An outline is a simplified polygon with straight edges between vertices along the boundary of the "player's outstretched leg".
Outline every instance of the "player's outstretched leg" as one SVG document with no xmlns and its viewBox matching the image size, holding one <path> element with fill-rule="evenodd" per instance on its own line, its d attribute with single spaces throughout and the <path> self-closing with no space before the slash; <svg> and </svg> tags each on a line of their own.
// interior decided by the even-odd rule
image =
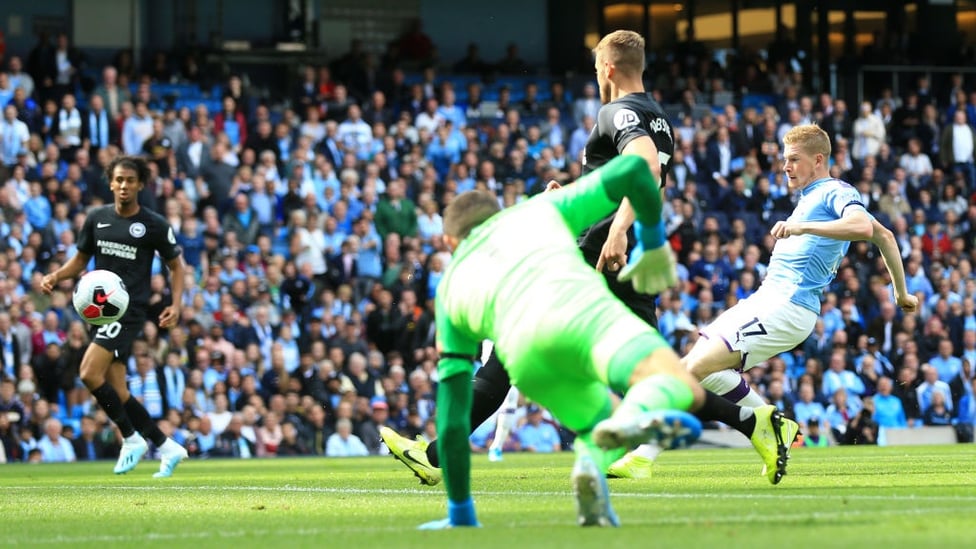
<svg viewBox="0 0 976 549">
<path fill-rule="evenodd" d="M 441 482 L 441 472 L 439 468 L 432 466 L 427 456 L 428 443 L 418 436 L 417 440 L 411 440 L 401 436 L 389 427 L 383 426 L 380 430 L 380 436 L 394 457 L 408 467 L 415 474 L 422 484 L 433 486 Z"/>
<path fill-rule="evenodd" d="M 790 455 L 790 449 L 799 432 L 799 427 L 797 423 L 787 418 L 773 405 L 767 405 L 754 409 L 756 424 L 751 439 L 752 444 L 764 461 L 763 473 L 772 484 L 778 484 L 786 472 L 787 465 Z"/>
<path fill-rule="evenodd" d="M 656 443 L 665 449 L 674 449 L 687 447 L 701 435 L 701 422 L 690 413 L 677 410 L 653 410 L 635 416 L 617 415 L 601 422 L 594 428 L 593 434 L 594 442 L 602 448 L 629 448 L 651 441 Z"/>
</svg>

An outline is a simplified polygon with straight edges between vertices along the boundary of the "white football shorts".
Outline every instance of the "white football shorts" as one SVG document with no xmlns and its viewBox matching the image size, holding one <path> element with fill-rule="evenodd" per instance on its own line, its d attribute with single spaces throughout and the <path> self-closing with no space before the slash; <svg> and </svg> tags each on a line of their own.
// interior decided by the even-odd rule
<svg viewBox="0 0 976 549">
<path fill-rule="evenodd" d="M 791 350 L 802 343 L 812 333 L 818 314 L 790 301 L 789 297 L 770 289 L 765 291 L 761 288 L 757 292 L 725 311 L 710 324 L 700 331 L 701 335 L 710 339 L 721 338 L 731 351 L 739 351 L 742 355 L 741 370 L 745 371 L 774 356 Z"/>
</svg>

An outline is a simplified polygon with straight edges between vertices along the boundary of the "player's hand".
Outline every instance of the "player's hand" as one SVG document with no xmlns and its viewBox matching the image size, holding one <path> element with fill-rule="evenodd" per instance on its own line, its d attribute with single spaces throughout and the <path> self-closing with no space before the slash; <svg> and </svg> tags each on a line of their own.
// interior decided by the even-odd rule
<svg viewBox="0 0 976 549">
<path fill-rule="evenodd" d="M 647 294 L 656 295 L 676 285 L 678 280 L 675 259 L 669 243 L 665 241 L 660 247 L 644 251 L 640 243 L 634 248 L 631 260 L 618 276 L 618 280 L 622 282 L 630 281 L 636 291 Z"/>
<path fill-rule="evenodd" d="M 560 189 L 562 186 L 558 181 L 554 180 L 550 180 L 547 184 L 545 190 L 544 188 L 544 192 L 549 192 L 551 191 Z"/>
<path fill-rule="evenodd" d="M 159 317 L 159 323 L 160 327 L 166 329 L 174 327 L 179 319 L 180 315 L 180 307 L 171 304 L 162 311 Z"/>
<path fill-rule="evenodd" d="M 45 275 L 42 279 L 41 284 L 41 289 L 43 293 L 47 294 L 51 294 L 58 281 L 56 276 L 53 273 Z"/>
<path fill-rule="evenodd" d="M 794 235 L 800 235 L 804 234 L 800 226 L 800 224 L 787 221 L 777 221 L 771 229 L 770 234 L 778 239 L 784 239 Z"/>
<path fill-rule="evenodd" d="M 616 272 L 623 268 L 627 262 L 627 236 L 626 231 L 616 231 L 611 228 L 607 239 L 602 249 L 596 265 L 596 270 L 602 272 L 605 266 L 611 272 Z"/>
<path fill-rule="evenodd" d="M 919 302 L 917 296 L 910 294 L 905 295 L 897 298 L 895 303 L 906 313 L 913 313 L 917 311 Z"/>
</svg>

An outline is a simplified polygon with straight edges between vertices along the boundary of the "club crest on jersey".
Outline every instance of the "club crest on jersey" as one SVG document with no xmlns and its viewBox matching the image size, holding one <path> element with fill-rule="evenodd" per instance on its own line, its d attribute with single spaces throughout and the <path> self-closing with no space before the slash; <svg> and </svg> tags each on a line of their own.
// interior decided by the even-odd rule
<svg viewBox="0 0 976 549">
<path fill-rule="evenodd" d="M 130 235 L 136 238 L 142 238 L 146 233 L 146 227 L 143 223 L 139 222 L 135 222 L 130 225 L 129 229 Z"/>
<path fill-rule="evenodd" d="M 638 125 L 639 121 L 638 115 L 633 111 L 629 109 L 621 109 L 616 112 L 613 117 L 613 124 L 617 130 L 622 130 L 626 128 Z"/>
</svg>

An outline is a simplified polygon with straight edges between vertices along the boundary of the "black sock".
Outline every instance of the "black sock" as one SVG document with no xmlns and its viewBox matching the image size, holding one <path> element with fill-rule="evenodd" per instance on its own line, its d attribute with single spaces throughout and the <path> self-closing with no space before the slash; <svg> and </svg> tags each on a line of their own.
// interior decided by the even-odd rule
<svg viewBox="0 0 976 549">
<path fill-rule="evenodd" d="M 702 421 L 719 421 L 734 428 L 749 438 L 754 430 L 756 422 L 754 414 L 750 414 L 746 419 L 742 419 L 740 411 L 742 407 L 716 394 L 706 390 L 705 393 L 706 397 L 703 406 L 693 414 Z"/>
<path fill-rule="evenodd" d="M 132 435 L 136 431 L 127 414 L 118 394 L 107 381 L 99 387 L 91 391 L 99 404 L 110 418 L 120 430 L 123 437 L 126 438 Z"/>
<path fill-rule="evenodd" d="M 473 393 L 471 413 L 471 428 L 474 430 L 495 413 L 504 401 L 508 389 L 501 393 L 501 398 L 497 398 L 497 392 L 486 392 L 478 389 L 478 380 L 476 379 Z M 428 446 L 426 450 L 427 457 L 432 466 L 436 467 L 440 467 L 436 441 L 432 441 Z"/>
<path fill-rule="evenodd" d="M 125 410 L 142 435 L 152 441 L 154 445 L 158 448 L 166 441 L 166 437 L 151 418 L 142 404 L 136 399 L 130 396 L 124 405 Z"/>
<path fill-rule="evenodd" d="M 511 386 L 507 371 L 498 359 L 493 349 L 488 359 L 475 375 L 472 386 L 473 393 L 470 424 L 472 430 L 477 429 L 483 422 L 494 414 L 502 404 Z M 439 467 L 439 459 L 436 441 L 432 441 L 428 446 L 426 452 L 430 464 L 435 467 Z"/>
</svg>

